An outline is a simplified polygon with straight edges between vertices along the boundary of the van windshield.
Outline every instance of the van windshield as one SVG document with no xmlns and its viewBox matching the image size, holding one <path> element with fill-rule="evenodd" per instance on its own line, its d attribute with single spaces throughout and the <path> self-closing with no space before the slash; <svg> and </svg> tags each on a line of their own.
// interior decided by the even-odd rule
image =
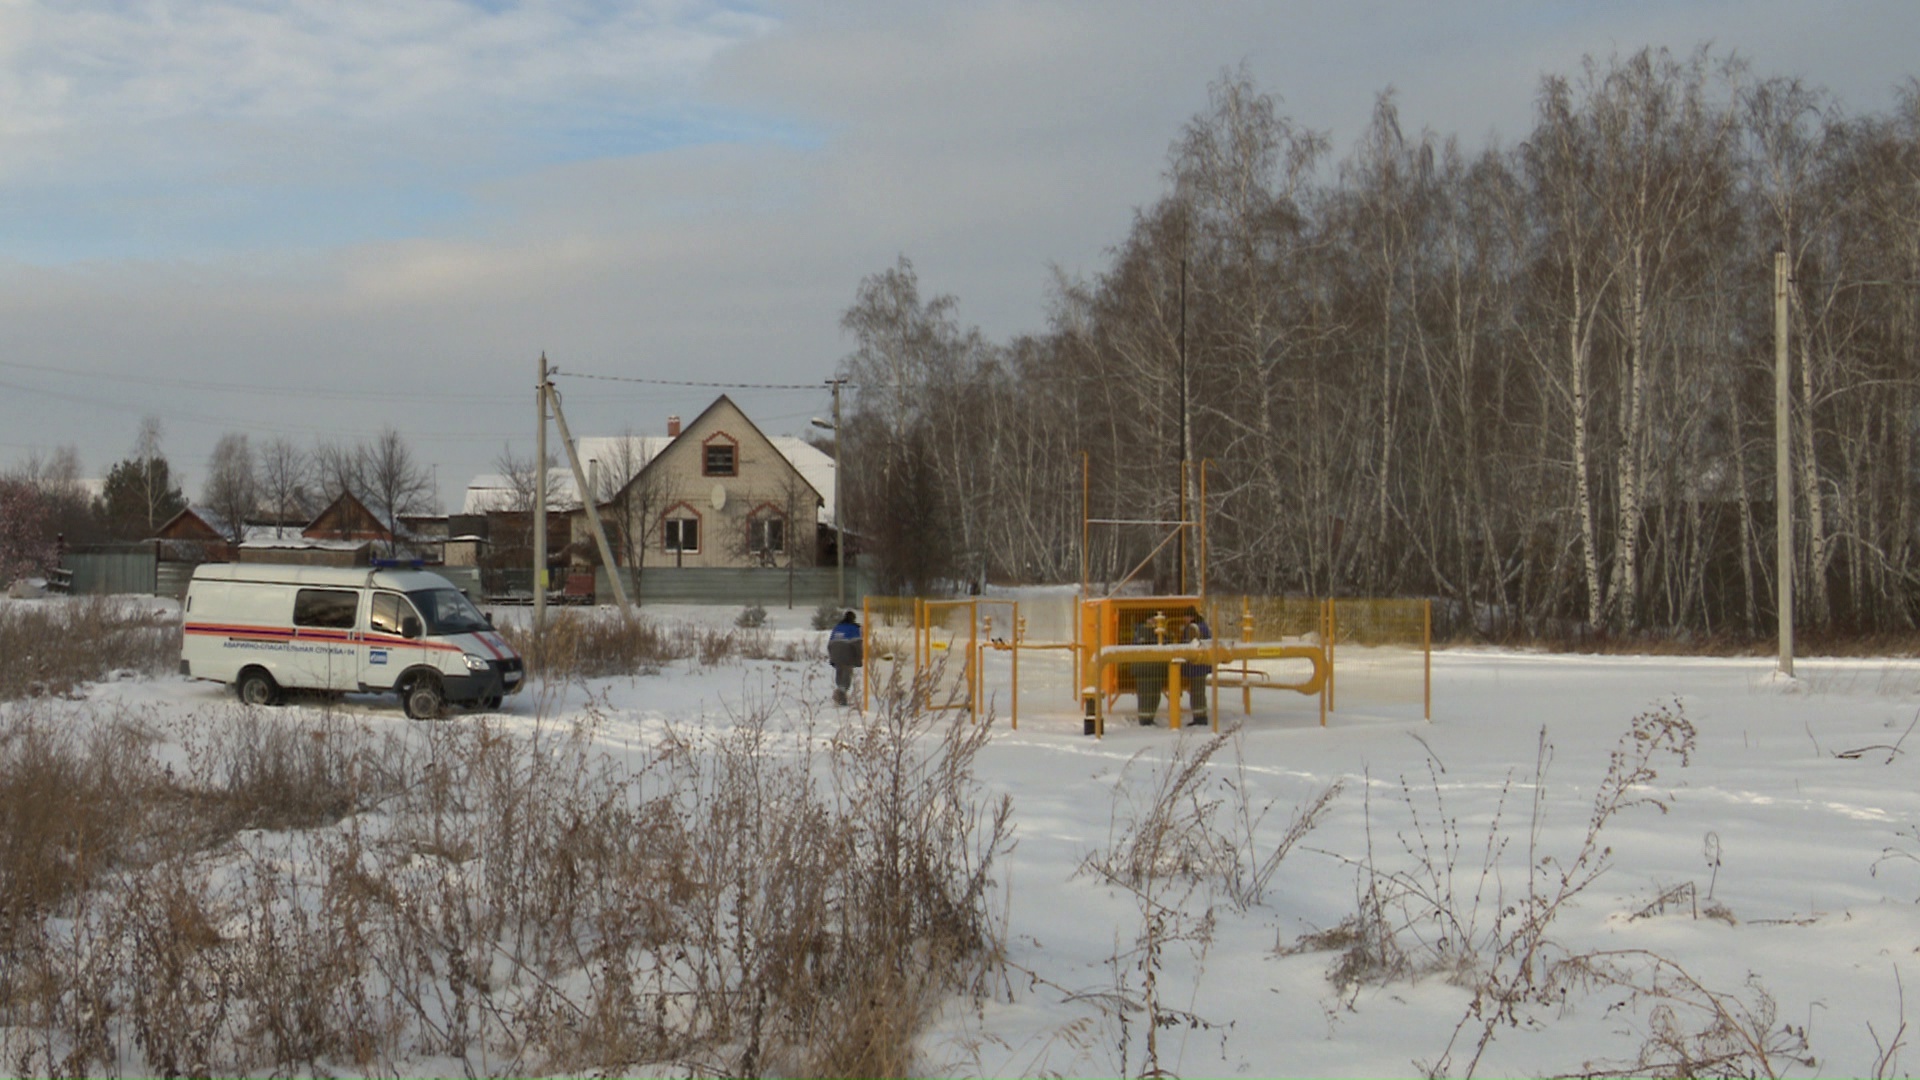
<svg viewBox="0 0 1920 1080">
<path fill-rule="evenodd" d="M 426 621 L 426 632 L 432 636 L 486 630 L 488 626 L 482 613 L 459 591 L 451 588 L 414 591 L 407 594 Z"/>
</svg>

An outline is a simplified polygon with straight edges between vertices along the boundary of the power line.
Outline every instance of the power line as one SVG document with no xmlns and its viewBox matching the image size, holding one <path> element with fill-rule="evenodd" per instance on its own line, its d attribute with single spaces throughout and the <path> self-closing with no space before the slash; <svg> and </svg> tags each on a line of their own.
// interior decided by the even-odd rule
<svg viewBox="0 0 1920 1080">
<path fill-rule="evenodd" d="M 599 375 L 555 368 L 550 371 L 550 375 L 564 375 L 571 378 L 692 388 L 803 391 L 819 392 L 825 384 L 791 384 L 695 381 Z"/>
<path fill-rule="evenodd" d="M 375 431 L 364 427 L 335 424 L 314 424 L 254 419 L 247 416 L 215 415 L 190 409 L 155 404 L 151 400 L 138 403 L 130 403 L 99 395 L 83 395 L 20 384 L 0 378 L 0 388 L 63 402 L 93 410 L 107 410 L 128 415 L 153 415 L 174 423 L 187 423 L 245 433 L 282 434 L 297 433 L 322 438 L 364 438 L 376 435 Z M 421 443 L 465 445 L 491 444 L 500 438 L 498 429 L 446 431 L 408 429 L 404 434 L 410 439 Z M 47 444 L 0 441 L 0 446 L 32 449 Z"/>
<path fill-rule="evenodd" d="M 0 360 L 0 367 L 63 376 L 206 392 L 266 394 L 277 398 L 292 397 L 358 401 L 390 399 L 393 395 L 392 387 L 362 390 L 270 385 L 90 371 Z M 507 403 L 517 401 L 517 396 L 509 395 L 435 390 L 434 395 L 437 400 L 468 403 L 483 402 Z M 10 388 L 59 396 L 58 392 L 14 384 L 7 384 Z"/>
</svg>

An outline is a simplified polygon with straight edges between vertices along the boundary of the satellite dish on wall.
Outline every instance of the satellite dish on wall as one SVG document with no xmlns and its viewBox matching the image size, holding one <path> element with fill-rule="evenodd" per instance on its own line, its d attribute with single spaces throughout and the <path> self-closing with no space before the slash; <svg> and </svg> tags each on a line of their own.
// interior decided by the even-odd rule
<svg viewBox="0 0 1920 1080">
<path fill-rule="evenodd" d="M 712 489 L 711 498 L 712 508 L 716 511 L 723 510 L 727 500 L 727 491 L 723 484 L 716 483 Z"/>
</svg>

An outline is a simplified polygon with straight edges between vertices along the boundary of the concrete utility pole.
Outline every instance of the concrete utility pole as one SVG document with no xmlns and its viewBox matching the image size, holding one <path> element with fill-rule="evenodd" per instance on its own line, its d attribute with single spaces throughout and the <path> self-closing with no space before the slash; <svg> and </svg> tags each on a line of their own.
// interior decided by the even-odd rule
<svg viewBox="0 0 1920 1080">
<path fill-rule="evenodd" d="M 1793 627 L 1794 623 L 1791 484 L 1790 469 L 1790 388 L 1788 330 L 1789 274 L 1787 253 L 1783 249 L 1774 255 L 1775 376 L 1777 581 L 1778 637 L 1779 647 L 1778 670 L 1785 675 L 1793 675 Z"/>
<path fill-rule="evenodd" d="M 812 425 L 834 432 L 833 526 L 835 537 L 837 572 L 837 588 L 840 607 L 847 608 L 848 602 L 845 581 L 845 538 L 842 523 L 841 494 L 841 477 L 843 444 L 840 433 L 841 417 L 841 389 L 847 380 L 842 377 L 825 380 L 832 390 L 832 419 L 830 423 L 813 418 Z"/>
<path fill-rule="evenodd" d="M 610 586 L 623 612 L 630 604 L 601 521 L 596 504 L 597 493 L 583 470 L 575 445 L 567 425 L 558 391 L 549 385 L 547 395 L 563 444 L 568 456 L 576 487 L 582 496 L 583 513 L 609 578 Z"/>
<path fill-rule="evenodd" d="M 834 441 L 834 498 L 835 504 L 833 518 L 836 547 L 836 578 L 840 607 L 845 608 L 848 604 L 845 576 L 845 536 L 843 527 L 842 492 L 843 441 L 841 431 L 842 416 L 841 409 L 841 389 L 845 379 L 832 379 L 832 411 L 835 428 Z"/>
<path fill-rule="evenodd" d="M 547 394 L 549 385 L 548 362 L 543 351 L 539 359 L 539 379 L 536 389 L 537 423 L 533 517 L 533 577 L 534 639 L 537 652 L 544 630 L 546 599 L 547 534 L 546 525 L 547 477 L 546 463 L 547 449 Z"/>
</svg>

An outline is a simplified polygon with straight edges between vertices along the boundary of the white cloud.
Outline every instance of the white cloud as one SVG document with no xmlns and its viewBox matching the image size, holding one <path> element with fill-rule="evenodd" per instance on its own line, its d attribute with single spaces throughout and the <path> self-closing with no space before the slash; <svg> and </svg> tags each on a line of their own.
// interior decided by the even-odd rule
<svg viewBox="0 0 1920 1080">
<path fill-rule="evenodd" d="M 39 387 L 94 390 L 110 405 L 83 412 L 56 398 L 0 394 L 0 462 L 24 446 L 75 441 L 98 468 L 125 452 L 141 407 L 161 409 L 178 459 L 196 463 L 224 427 L 355 438 L 390 423 L 415 434 L 449 490 L 488 466 L 504 440 L 530 440 L 526 392 L 541 348 L 566 369 L 655 377 L 817 382 L 847 350 L 836 321 L 860 277 L 910 255 L 928 291 L 958 294 L 962 315 L 998 337 L 1041 328 L 1052 267 L 1095 273 L 1139 206 L 1160 194 L 1167 149 L 1221 70 L 1242 63 L 1299 123 L 1350 143 L 1384 87 L 1397 86 L 1403 122 L 1478 143 L 1493 128 L 1509 143 L 1524 137 L 1541 73 L 1573 73 L 1581 55 L 1709 41 L 1750 56 L 1757 74 L 1798 74 L 1833 87 L 1856 109 L 1884 107 L 1888 88 L 1909 74 L 1920 5 L 1859 3 L 1835 13 L 1781 0 L 1658 5 L 1099 3 L 795 3 L 764 16 L 715 4 L 502 4 L 496 12 L 453 1 L 209 3 L 0 4 L 0 244 L 26 236 L 57 254 L 0 272 L 0 353 L 82 371 L 136 371 L 233 384 L 363 388 L 352 404 L 302 394 L 229 394 L 36 377 Z M 666 412 L 697 410 L 712 393 L 594 383 L 569 398 L 570 419 L 581 433 L 656 429 Z M 774 434 L 804 425 L 812 400 L 742 395 Z M 122 235 L 155 237 L 142 260 L 115 252 Z M 62 243 L 106 256 L 58 256 Z"/>
<path fill-rule="evenodd" d="M 332 155 L 393 158 L 409 147 L 435 154 L 452 150 L 452 163 L 525 147 L 583 117 L 614 125 L 674 107 L 721 50 L 769 29 L 772 21 L 705 4 L 515 4 L 494 12 L 459 0 L 409 0 L 405 2 L 309 0 L 264 5 L 230 0 L 177 3 L 15 5 L 0 18 L 0 171 L 15 179 L 150 172 L 162 180 L 209 158 L 220 166 L 292 180 Z"/>
</svg>

